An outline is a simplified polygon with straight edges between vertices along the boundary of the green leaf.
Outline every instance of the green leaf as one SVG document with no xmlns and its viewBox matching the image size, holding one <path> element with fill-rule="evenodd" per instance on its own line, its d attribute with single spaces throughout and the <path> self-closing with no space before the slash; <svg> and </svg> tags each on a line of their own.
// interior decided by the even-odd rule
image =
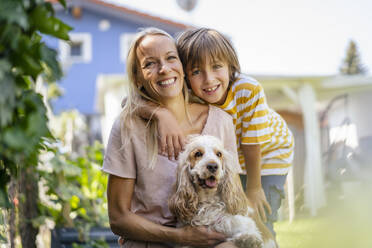
<svg viewBox="0 0 372 248">
<path fill-rule="evenodd" d="M 0 3 L 0 22 L 13 23 L 18 25 L 23 28 L 23 29 L 28 30 L 29 26 L 27 18 L 27 14 L 23 8 L 22 3 L 21 1 L 9 0 L 1 0 Z"/>
<path fill-rule="evenodd" d="M 66 161 L 61 155 L 58 155 L 53 158 L 52 157 L 51 163 L 53 167 L 53 170 L 58 173 L 63 172 L 66 177 L 68 177 L 79 176 L 81 173 L 81 169 L 73 164 Z"/>
<path fill-rule="evenodd" d="M 14 67 L 16 67 L 23 73 L 27 75 L 31 75 L 35 81 L 42 69 L 40 62 L 38 47 L 28 36 L 22 35 L 19 39 L 18 45 L 18 49 L 16 51 L 12 51 L 10 57 Z"/>
<path fill-rule="evenodd" d="M 35 81 L 37 77 L 42 71 L 42 68 L 40 64 L 38 59 L 35 59 L 35 57 L 29 55 L 29 54 L 24 53 L 22 54 L 18 54 L 19 58 L 18 62 L 23 72 L 27 75 L 33 76 L 32 77 Z"/>
<path fill-rule="evenodd" d="M 1 188 L 0 191 L 0 208 L 10 208 L 11 206 L 7 193 L 5 190 L 6 189 Z"/>
<path fill-rule="evenodd" d="M 48 131 L 47 120 L 45 116 L 44 115 L 37 112 L 35 112 L 28 115 L 28 126 L 26 131 L 29 136 L 37 136 L 38 138 L 44 136 Z"/>
<path fill-rule="evenodd" d="M 48 2 L 44 2 L 44 5 L 47 10 L 48 12 L 49 10 L 49 14 L 50 12 L 53 17 L 55 14 L 54 9 L 52 3 Z M 45 0 L 40 0 L 43 1 Z"/>
<path fill-rule="evenodd" d="M 5 70 L 10 67 L 8 67 L 8 63 L 4 60 L 0 60 L 0 127 L 3 127 L 7 125 L 11 122 L 13 114 L 16 104 L 16 87 L 14 83 L 14 79 L 10 73 Z"/>
<path fill-rule="evenodd" d="M 30 76 L 20 76 L 22 77 L 17 77 L 16 82 L 18 87 L 23 88 L 26 90 L 27 89 L 33 88 L 34 82 Z"/>
<path fill-rule="evenodd" d="M 48 80 L 49 81 L 55 81 L 59 80 L 62 76 L 62 71 L 60 65 L 57 60 L 57 53 L 55 50 L 48 47 L 43 43 L 40 46 L 40 51 L 41 59 L 51 70 L 51 75 L 49 75 Z"/>
<path fill-rule="evenodd" d="M 44 224 L 46 219 L 47 219 L 47 216 L 39 216 L 37 217 L 32 219 L 31 222 L 33 227 L 36 228 L 37 228 Z"/>
<path fill-rule="evenodd" d="M 18 127 L 13 127 L 6 129 L 4 132 L 4 142 L 11 148 L 19 151 L 25 149 L 26 149 L 29 144 L 29 140 L 27 139 L 23 133 L 22 129 Z"/>
<path fill-rule="evenodd" d="M 5 24 L 0 27 L 0 43 L 5 45 L 8 51 L 9 48 L 15 50 L 17 49 L 18 45 L 19 39 L 21 36 L 21 28 L 18 26 L 11 24 Z"/>
<path fill-rule="evenodd" d="M 66 1 L 64 0 L 58 0 L 63 7 L 66 8 L 67 8 Z"/>
<path fill-rule="evenodd" d="M 7 244 L 8 242 L 7 238 L 1 234 L 0 235 L 0 243 L 2 243 Z"/>
<path fill-rule="evenodd" d="M 79 188 L 73 185 L 69 184 L 63 184 L 65 185 L 60 185 L 60 186 L 56 191 L 59 197 L 64 201 L 70 201 L 71 198 L 75 195 L 81 195 L 80 190 Z"/>
<path fill-rule="evenodd" d="M 51 35 L 58 38 L 65 40 L 69 40 L 68 32 L 73 28 L 69 26 L 58 19 L 51 15 L 52 13 L 48 11 L 46 7 L 42 5 L 38 5 L 30 14 L 30 21 L 34 27 L 40 31 L 40 32 Z"/>
<path fill-rule="evenodd" d="M 79 205 L 80 201 L 79 196 L 78 198 L 75 194 L 70 200 L 71 207 L 74 209 L 77 209 Z"/>
</svg>

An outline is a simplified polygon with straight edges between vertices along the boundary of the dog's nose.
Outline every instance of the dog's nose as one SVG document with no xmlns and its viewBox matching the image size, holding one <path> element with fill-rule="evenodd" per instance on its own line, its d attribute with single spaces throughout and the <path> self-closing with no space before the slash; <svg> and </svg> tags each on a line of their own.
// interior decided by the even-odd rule
<svg viewBox="0 0 372 248">
<path fill-rule="evenodd" d="M 209 163 L 211 164 L 207 164 L 207 168 L 210 172 L 214 173 L 218 168 L 218 165 L 214 163 Z"/>
</svg>

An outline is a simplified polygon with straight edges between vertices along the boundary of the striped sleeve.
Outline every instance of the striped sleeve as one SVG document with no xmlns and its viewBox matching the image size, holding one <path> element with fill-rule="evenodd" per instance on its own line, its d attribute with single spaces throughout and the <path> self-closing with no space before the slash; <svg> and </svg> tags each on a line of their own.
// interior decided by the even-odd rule
<svg viewBox="0 0 372 248">
<path fill-rule="evenodd" d="M 252 90 L 250 96 L 240 96 L 238 100 L 241 104 L 242 108 L 238 110 L 242 119 L 241 122 L 242 127 L 241 128 L 242 132 L 241 141 L 242 144 L 260 144 L 265 143 L 271 140 L 271 134 L 268 117 L 268 108 L 266 100 L 262 86 L 258 83 Z"/>
</svg>

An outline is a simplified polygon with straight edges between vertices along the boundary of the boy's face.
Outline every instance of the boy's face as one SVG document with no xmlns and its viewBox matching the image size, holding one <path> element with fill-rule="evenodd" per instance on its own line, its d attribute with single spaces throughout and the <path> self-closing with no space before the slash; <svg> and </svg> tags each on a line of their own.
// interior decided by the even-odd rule
<svg viewBox="0 0 372 248">
<path fill-rule="evenodd" d="M 205 65 L 187 68 L 186 74 L 189 81 L 191 87 L 195 95 L 207 102 L 220 105 L 224 103 L 227 95 L 229 83 L 229 70 L 226 62 L 217 60 L 213 60 L 210 58 L 206 58 Z"/>
</svg>

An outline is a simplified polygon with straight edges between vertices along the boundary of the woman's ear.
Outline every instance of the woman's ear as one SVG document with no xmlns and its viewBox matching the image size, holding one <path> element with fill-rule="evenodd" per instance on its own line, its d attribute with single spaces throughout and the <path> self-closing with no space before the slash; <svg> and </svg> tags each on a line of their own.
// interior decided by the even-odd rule
<svg viewBox="0 0 372 248">
<path fill-rule="evenodd" d="M 223 151 L 223 160 L 224 176 L 223 181 L 220 185 L 219 191 L 220 191 L 223 202 L 225 202 L 227 209 L 228 213 L 236 215 L 237 214 L 246 215 L 248 208 L 248 199 L 247 199 L 242 186 L 239 175 L 232 167 L 233 163 L 233 159 L 227 151 Z"/>
</svg>

